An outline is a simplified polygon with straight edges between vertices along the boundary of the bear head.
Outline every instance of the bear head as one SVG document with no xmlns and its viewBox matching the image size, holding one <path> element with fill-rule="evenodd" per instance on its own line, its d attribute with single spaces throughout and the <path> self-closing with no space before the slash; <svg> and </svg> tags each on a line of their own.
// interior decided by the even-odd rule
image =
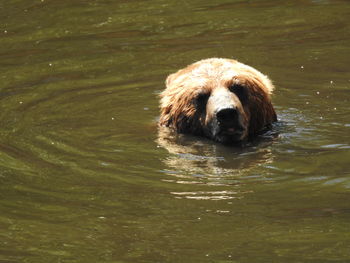
<svg viewBox="0 0 350 263">
<path fill-rule="evenodd" d="M 277 120 L 276 114 L 271 102 L 270 95 L 273 91 L 274 87 L 269 78 L 253 68 L 235 60 L 229 59 L 212 58 L 199 61 L 186 67 L 173 74 L 169 75 L 166 81 L 166 89 L 160 94 L 161 100 L 161 113 L 159 123 L 160 125 L 174 128 L 177 132 L 190 134 L 204 136 L 222 143 L 235 143 L 242 142 L 259 134 L 271 126 L 271 123 Z"/>
</svg>

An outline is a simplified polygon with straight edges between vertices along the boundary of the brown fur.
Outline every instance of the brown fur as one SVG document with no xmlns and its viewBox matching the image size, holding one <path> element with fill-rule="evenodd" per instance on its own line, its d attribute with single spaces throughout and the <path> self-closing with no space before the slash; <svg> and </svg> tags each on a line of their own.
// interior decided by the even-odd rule
<svg viewBox="0 0 350 263">
<path fill-rule="evenodd" d="M 159 124 L 163 126 L 172 127 L 178 132 L 206 136 L 215 140 L 223 142 L 229 141 L 230 132 L 236 131 L 236 125 L 242 128 L 242 132 L 233 139 L 236 141 L 242 141 L 257 135 L 277 119 L 275 111 L 271 103 L 270 95 L 273 91 L 274 87 L 268 77 L 251 67 L 238 62 L 237 60 L 213 58 L 199 61 L 186 67 L 173 74 L 169 75 L 166 81 L 166 88 L 161 94 L 161 112 Z M 225 120 L 218 121 L 217 113 L 221 107 L 220 103 L 225 103 L 239 113 L 234 125 L 229 124 L 229 131 L 223 139 L 214 132 L 219 129 L 217 125 L 225 125 Z M 237 93 L 237 89 L 241 89 L 241 96 Z"/>
</svg>

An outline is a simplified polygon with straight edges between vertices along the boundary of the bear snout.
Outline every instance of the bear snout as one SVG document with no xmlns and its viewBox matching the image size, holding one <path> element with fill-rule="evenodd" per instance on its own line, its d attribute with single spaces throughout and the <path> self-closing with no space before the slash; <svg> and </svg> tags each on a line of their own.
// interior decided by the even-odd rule
<svg viewBox="0 0 350 263">
<path fill-rule="evenodd" d="M 228 108 L 221 109 L 216 113 L 216 117 L 219 123 L 224 125 L 227 126 L 234 126 L 234 125 L 237 121 L 238 117 L 238 113 L 236 108 L 232 107 Z"/>
<path fill-rule="evenodd" d="M 244 121 L 247 119 L 242 105 L 238 97 L 227 89 L 228 88 L 215 88 L 208 100 L 206 112 L 207 116 L 206 117 L 209 133 L 210 137 L 215 140 L 224 143 L 239 142 L 244 140 L 247 134 L 247 121 Z"/>
<path fill-rule="evenodd" d="M 231 107 L 229 108 L 225 108 L 218 110 L 214 116 L 210 121 L 210 130 L 211 136 L 214 140 L 225 143 L 236 142 L 245 140 L 247 127 L 246 128 L 242 120 L 242 115 L 237 108 Z"/>
</svg>

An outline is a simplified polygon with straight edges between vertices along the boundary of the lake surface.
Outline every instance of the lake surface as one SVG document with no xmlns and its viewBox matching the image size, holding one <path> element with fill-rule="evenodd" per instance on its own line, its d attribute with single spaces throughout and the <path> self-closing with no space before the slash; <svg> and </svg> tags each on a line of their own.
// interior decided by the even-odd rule
<svg viewBox="0 0 350 263">
<path fill-rule="evenodd" d="M 350 262 L 350 1 L 331 0 L 181 1 L 42 0 L 0 1 L 0 262 L 44 262 L 285 262 Z M 210 57 L 235 58 L 260 70 L 273 80 L 276 88 L 273 100 L 279 120 L 272 131 L 245 148 L 226 147 L 204 139 L 173 134 L 157 129 L 158 95 L 168 74 L 197 60 Z"/>
</svg>

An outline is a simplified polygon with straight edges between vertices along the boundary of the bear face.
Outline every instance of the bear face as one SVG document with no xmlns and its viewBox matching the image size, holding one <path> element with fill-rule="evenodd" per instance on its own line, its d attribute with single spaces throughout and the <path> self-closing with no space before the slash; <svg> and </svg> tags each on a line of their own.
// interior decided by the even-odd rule
<svg viewBox="0 0 350 263">
<path fill-rule="evenodd" d="M 186 67 L 173 74 L 169 75 L 166 81 L 166 88 L 161 94 L 161 112 L 159 124 L 163 126 L 174 128 L 177 132 L 203 136 L 207 137 L 222 143 L 236 143 L 245 141 L 259 134 L 271 125 L 271 123 L 277 120 L 276 114 L 271 102 L 270 95 L 273 91 L 274 87 L 268 77 L 251 67 L 231 59 L 212 58 L 199 61 Z"/>
</svg>

